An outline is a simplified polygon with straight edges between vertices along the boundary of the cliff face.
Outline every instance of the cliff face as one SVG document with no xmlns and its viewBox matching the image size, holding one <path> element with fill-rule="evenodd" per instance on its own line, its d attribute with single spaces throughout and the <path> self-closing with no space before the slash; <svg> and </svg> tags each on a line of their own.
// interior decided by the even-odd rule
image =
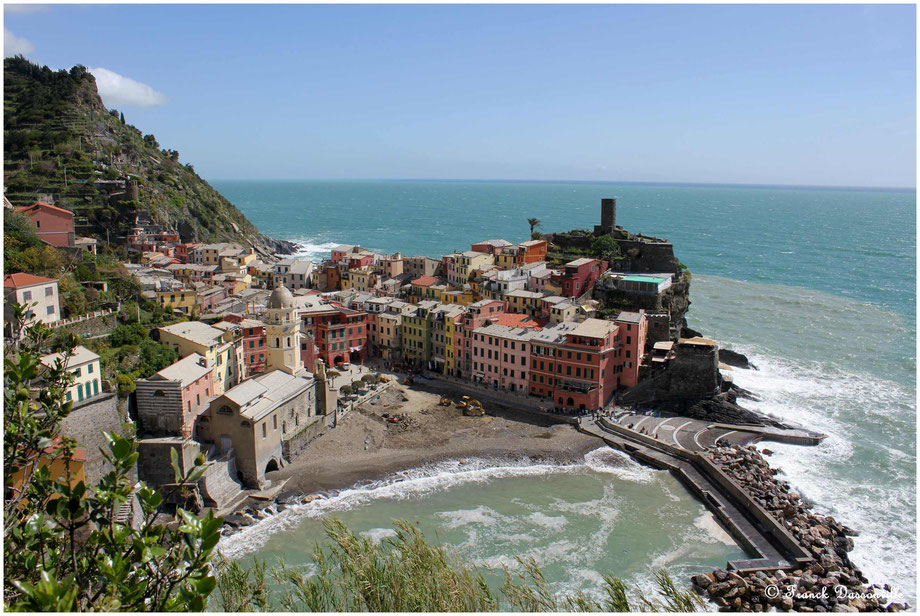
<svg viewBox="0 0 920 616">
<path fill-rule="evenodd" d="M 56 72 L 18 57 L 4 60 L 4 176 L 7 198 L 15 205 L 24 205 L 50 194 L 57 205 L 75 211 L 76 234 L 108 238 L 114 243 L 128 234 L 137 216 L 155 223 L 178 227 L 183 241 L 232 241 L 252 245 L 264 252 L 291 252 L 294 245 L 263 236 L 239 210 L 196 174 L 191 164 L 180 164 L 178 151 L 162 149 L 153 135 L 147 135 L 125 122 L 123 113 L 106 109 L 99 96 L 94 77 L 81 66 Z"/>
<path fill-rule="evenodd" d="M 586 256 L 604 259 L 610 263 L 609 267 L 616 271 L 638 274 L 652 273 L 676 275 L 675 281 L 669 289 L 659 296 L 644 296 L 595 287 L 594 298 L 600 300 L 604 309 L 611 311 L 643 309 L 651 313 L 666 313 L 670 315 L 671 338 L 677 338 L 681 329 L 686 323 L 685 317 L 691 303 L 689 297 L 691 275 L 689 271 L 675 256 L 673 245 L 665 239 L 648 237 L 631 233 L 621 227 L 616 227 L 610 235 L 586 230 L 572 230 L 567 232 L 547 234 L 543 237 L 550 243 L 549 256 L 559 263 Z M 598 241 L 607 237 L 611 238 L 615 247 Z"/>
</svg>

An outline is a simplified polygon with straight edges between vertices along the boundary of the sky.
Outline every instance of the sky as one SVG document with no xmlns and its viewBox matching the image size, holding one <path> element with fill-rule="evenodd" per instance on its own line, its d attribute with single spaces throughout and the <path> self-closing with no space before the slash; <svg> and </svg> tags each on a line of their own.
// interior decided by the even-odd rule
<svg viewBox="0 0 920 616">
<path fill-rule="evenodd" d="M 174 149 L 206 179 L 358 179 L 381 178 L 579 180 L 905 187 L 916 186 L 916 21 L 914 5 L 344 5 L 5 5 L 3 50 L 58 69 L 81 64 L 92 70 L 106 106 L 123 111 L 128 122 L 157 137 L 161 147 Z"/>
</svg>

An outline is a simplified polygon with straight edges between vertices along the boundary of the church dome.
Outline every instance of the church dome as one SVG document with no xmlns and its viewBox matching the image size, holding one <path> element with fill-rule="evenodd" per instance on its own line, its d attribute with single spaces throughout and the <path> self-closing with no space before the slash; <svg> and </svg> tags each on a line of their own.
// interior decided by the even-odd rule
<svg viewBox="0 0 920 616">
<path fill-rule="evenodd" d="M 294 299 L 292 293 L 284 286 L 282 285 L 273 290 L 267 302 L 267 309 L 279 309 L 290 308 L 294 306 Z"/>
</svg>

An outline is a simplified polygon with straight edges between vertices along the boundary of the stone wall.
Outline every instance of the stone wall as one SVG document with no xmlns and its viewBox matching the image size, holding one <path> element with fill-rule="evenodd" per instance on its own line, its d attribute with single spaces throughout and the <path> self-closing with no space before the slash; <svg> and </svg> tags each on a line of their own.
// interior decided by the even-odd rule
<svg viewBox="0 0 920 616">
<path fill-rule="evenodd" d="M 181 428 L 182 410 L 182 394 L 180 381 L 137 379 L 135 397 L 140 431 L 157 434 L 179 434 Z"/>
<path fill-rule="evenodd" d="M 84 467 L 87 485 L 95 485 L 103 475 L 112 470 L 111 465 L 106 462 L 101 452 L 109 450 L 102 432 L 110 432 L 126 436 L 127 432 L 123 426 L 122 417 L 117 407 L 116 397 L 114 393 L 104 393 L 74 405 L 72 413 L 61 422 L 61 434 L 76 440 L 78 444 L 86 450 L 87 461 Z M 136 473 L 133 473 L 131 479 L 136 481 Z"/>
<path fill-rule="evenodd" d="M 194 459 L 201 450 L 200 445 L 194 441 L 177 437 L 166 437 L 162 438 L 142 439 L 138 442 L 138 458 L 137 467 L 139 479 L 146 482 L 149 486 L 154 487 L 175 483 L 174 471 L 171 465 L 171 450 L 176 449 L 179 453 L 179 462 L 181 471 L 185 474 L 194 466 Z"/>
<path fill-rule="evenodd" d="M 705 347 L 696 347 L 680 345 L 676 356 L 666 370 L 617 395 L 617 404 L 622 405 L 640 404 L 658 401 L 679 400 L 693 401 L 714 396 L 719 392 L 721 378 L 718 369 L 718 350 L 717 346 Z"/>
<path fill-rule="evenodd" d="M 296 434 L 282 443 L 282 449 L 284 457 L 287 461 L 291 461 L 301 454 L 308 444 L 323 432 L 327 426 L 326 417 L 332 418 L 328 415 L 310 418 L 313 420 Z"/>
</svg>

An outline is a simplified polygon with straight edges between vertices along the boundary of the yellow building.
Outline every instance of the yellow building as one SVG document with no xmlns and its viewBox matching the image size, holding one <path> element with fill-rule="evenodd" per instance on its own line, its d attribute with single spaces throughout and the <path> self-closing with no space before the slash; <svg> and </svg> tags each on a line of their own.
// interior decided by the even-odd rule
<svg viewBox="0 0 920 616">
<path fill-rule="evenodd" d="M 502 269 L 510 269 L 518 267 L 517 262 L 518 246 L 514 245 L 515 246 L 506 247 L 501 249 L 496 256 L 495 263 Z"/>
<path fill-rule="evenodd" d="M 508 293 L 503 297 L 509 303 L 509 312 L 514 312 L 529 315 L 536 318 L 540 317 L 542 312 L 542 300 L 545 294 L 518 289 Z"/>
<path fill-rule="evenodd" d="M 355 268 L 348 271 L 347 284 L 346 288 L 362 292 L 373 292 L 376 287 L 377 279 L 377 275 L 373 266 L 363 266 L 365 267 Z M 345 280 L 342 281 L 344 286 Z"/>
<path fill-rule="evenodd" d="M 424 301 L 419 303 L 414 311 L 402 315 L 402 357 L 411 364 L 420 367 L 429 361 L 431 357 L 431 323 L 429 319 L 429 313 L 439 304 L 434 301 Z"/>
<path fill-rule="evenodd" d="M 102 379 L 100 365 L 100 357 L 82 345 L 74 348 L 72 353 L 68 359 L 65 366 L 66 371 L 74 377 L 73 382 L 65 394 L 65 400 L 77 403 L 96 396 L 102 393 Z M 63 353 L 52 353 L 41 358 L 41 363 L 48 368 L 56 367 L 57 362 L 63 360 Z"/>
<path fill-rule="evenodd" d="M 198 295 L 196 290 L 192 288 L 183 288 L 176 290 L 157 291 L 157 299 L 160 306 L 163 307 L 170 305 L 174 311 L 180 312 L 186 315 L 190 315 L 197 309 L 198 301 Z"/>
<path fill-rule="evenodd" d="M 445 350 L 445 369 L 444 374 L 451 375 L 455 374 L 457 351 L 456 346 L 459 333 L 458 329 L 464 313 L 465 309 L 446 316 L 444 322 Z"/>
<path fill-rule="evenodd" d="M 470 289 L 466 290 L 442 291 L 439 299 L 442 304 L 454 304 L 462 306 L 466 306 L 473 303 L 478 300 L 477 295 Z"/>
<path fill-rule="evenodd" d="M 391 362 L 396 360 L 400 356 L 402 315 L 394 312 L 381 312 L 377 313 L 371 312 L 368 318 L 368 339 L 374 353 L 386 361 Z"/>
<path fill-rule="evenodd" d="M 242 345 L 242 331 L 239 327 L 222 330 L 198 321 L 188 321 L 159 328 L 160 342 L 174 347 L 182 358 L 194 353 L 204 356 L 214 368 L 213 376 L 215 387 L 215 395 L 219 395 L 242 381 L 246 376 Z"/>
<path fill-rule="evenodd" d="M 85 485 L 85 475 L 84 468 L 87 459 L 85 449 L 81 448 L 75 448 L 68 460 L 62 455 L 54 455 L 61 446 L 60 437 L 56 437 L 52 443 L 41 452 L 34 452 L 25 464 L 11 475 L 9 483 L 6 487 L 10 492 L 10 497 L 15 497 L 22 488 L 23 479 L 27 470 L 32 474 L 33 470 L 48 467 L 51 480 L 59 482 L 67 482 L 71 488 L 83 481 Z"/>
<path fill-rule="evenodd" d="M 468 251 L 460 254 L 456 259 L 456 276 L 458 286 L 467 282 L 473 270 L 483 270 L 488 267 L 494 265 L 495 259 L 492 254 L 473 251 Z"/>
</svg>

